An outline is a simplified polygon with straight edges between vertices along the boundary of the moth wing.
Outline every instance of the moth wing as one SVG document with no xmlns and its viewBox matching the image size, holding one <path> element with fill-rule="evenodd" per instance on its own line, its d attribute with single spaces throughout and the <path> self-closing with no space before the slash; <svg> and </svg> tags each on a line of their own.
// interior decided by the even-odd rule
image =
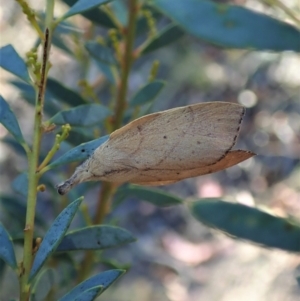
<svg viewBox="0 0 300 301">
<path fill-rule="evenodd" d="M 220 102 L 214 102 L 212 103 L 202 103 L 173 109 L 144 116 L 128 124 L 122 128 L 112 133 L 106 147 L 102 149 L 102 157 L 112 163 L 117 162 L 124 165 L 129 166 L 138 171 L 146 171 L 152 169 L 164 171 L 171 168 L 175 170 L 182 169 L 193 169 L 196 165 L 198 168 L 213 164 L 222 158 L 235 144 L 244 112 L 244 108 L 240 105 Z"/>
<path fill-rule="evenodd" d="M 150 186 L 155 186 L 171 184 L 184 179 L 198 176 L 212 173 L 226 169 L 254 156 L 256 154 L 250 151 L 238 150 L 233 150 L 235 151 L 230 151 L 221 159 L 217 162 L 211 165 L 203 167 L 184 170 L 168 170 L 164 171 L 158 170 L 154 170 L 142 173 L 137 177 L 131 180 L 130 182 L 136 184 Z"/>
</svg>

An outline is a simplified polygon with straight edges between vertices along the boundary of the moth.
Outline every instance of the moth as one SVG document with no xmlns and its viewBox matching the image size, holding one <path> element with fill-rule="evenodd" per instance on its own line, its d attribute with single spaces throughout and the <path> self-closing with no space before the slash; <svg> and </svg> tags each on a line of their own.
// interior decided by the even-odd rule
<svg viewBox="0 0 300 301">
<path fill-rule="evenodd" d="M 242 150 L 231 150 L 236 142 L 244 114 L 245 108 L 237 104 L 222 102 L 208 102 L 180 107 L 147 115 L 133 121 L 112 133 L 107 141 L 97 148 L 89 158 L 80 165 L 69 179 L 57 186 L 58 192 L 62 195 L 67 193 L 71 188 L 80 183 L 88 181 L 106 181 L 118 184 L 128 182 L 136 184 L 153 186 L 170 184 L 185 179 L 219 171 L 237 164 L 255 155 L 253 152 Z"/>
</svg>

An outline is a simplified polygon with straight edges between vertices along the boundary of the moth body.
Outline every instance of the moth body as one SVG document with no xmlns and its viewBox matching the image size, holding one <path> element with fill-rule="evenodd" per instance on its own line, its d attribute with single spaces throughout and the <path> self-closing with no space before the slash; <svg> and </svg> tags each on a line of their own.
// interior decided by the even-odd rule
<svg viewBox="0 0 300 301">
<path fill-rule="evenodd" d="M 239 163 L 255 155 L 251 152 L 239 150 L 232 152 L 232 148 L 235 144 L 245 110 L 242 106 L 236 104 L 220 102 L 213 102 L 186 106 L 144 116 L 135 120 L 111 134 L 109 139 L 95 150 L 91 157 L 78 167 L 70 179 L 58 186 L 59 194 L 66 194 L 73 186 L 86 181 L 105 181 L 117 183 L 129 182 L 142 185 L 163 185 L 173 183 L 184 179 L 218 171 Z"/>
</svg>

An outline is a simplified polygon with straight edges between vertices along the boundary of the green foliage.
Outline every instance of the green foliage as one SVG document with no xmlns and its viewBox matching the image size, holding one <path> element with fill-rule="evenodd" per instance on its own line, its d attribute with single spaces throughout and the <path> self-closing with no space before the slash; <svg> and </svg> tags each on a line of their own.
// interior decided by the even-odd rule
<svg viewBox="0 0 300 301">
<path fill-rule="evenodd" d="M 47 83 L 47 92 L 54 98 L 62 102 L 64 102 L 72 106 L 77 106 L 82 105 L 87 103 L 87 100 L 86 100 L 78 93 L 66 87 L 59 82 L 52 78 L 48 78 Z"/>
<path fill-rule="evenodd" d="M 41 301 L 45 299 L 51 290 L 55 283 L 55 273 L 53 269 L 45 269 L 38 275 L 36 279 L 32 288 L 31 296 L 31 300 L 34 301 Z"/>
<path fill-rule="evenodd" d="M 163 207 L 177 205 L 182 204 L 182 199 L 171 194 L 158 189 L 151 189 L 140 186 L 134 185 L 127 185 L 129 186 L 119 188 L 116 193 L 115 196 L 115 202 L 118 204 L 122 201 L 129 197 L 133 197 L 142 200 L 146 201 L 153 204 L 157 206 Z"/>
<path fill-rule="evenodd" d="M 8 71 L 26 82 L 30 83 L 30 79 L 28 71 L 25 63 L 19 55 L 15 50 L 12 45 L 8 45 L 3 47 L 0 49 L 0 56 L 1 58 L 0 63 L 0 67 Z"/>
<path fill-rule="evenodd" d="M 136 240 L 129 232 L 122 228 L 105 225 L 101 226 L 92 226 L 84 228 L 69 232 L 63 239 L 55 251 L 62 252 L 78 250 L 101 250 L 115 247 L 129 243 L 133 242 Z"/>
<path fill-rule="evenodd" d="M 89 1 L 83 0 L 78 0 L 63 17 L 64 19 L 69 18 L 69 17 L 74 15 L 83 13 L 89 10 L 99 6 L 99 5 L 107 3 L 111 1 L 112 0 L 93 0 Z"/>
<path fill-rule="evenodd" d="M 10 134 L 1 141 L 27 161 L 27 170 L 18 169 L 19 175 L 11 182 L 12 194 L 0 194 L 0 204 L 5 216 L 10 222 L 0 224 L 0 273 L 4 273 L 4 263 L 14 270 L 19 280 L 21 301 L 58 300 L 62 301 L 93 300 L 99 296 L 125 272 L 114 262 L 116 269 L 99 273 L 98 255 L 101 262 L 112 262 L 112 259 L 104 259 L 100 251 L 121 246 L 136 241 L 131 233 L 120 227 L 118 218 L 112 219 L 108 213 L 117 209 L 125 199 L 143 200 L 159 207 L 165 207 L 184 204 L 183 199 L 163 190 L 126 184 L 117 188 L 109 183 L 101 183 L 101 190 L 98 197 L 93 196 L 97 207 L 91 213 L 85 201 L 80 208 L 83 198 L 74 199 L 88 192 L 94 185 L 82 185 L 70 192 L 67 197 L 61 198 L 53 188 L 59 181 L 67 178 L 74 167 L 71 163 L 85 160 L 102 144 L 108 140 L 110 133 L 149 110 L 158 102 L 159 96 L 166 84 L 158 75 L 159 63 L 154 62 L 148 78 L 140 87 L 128 92 L 130 73 L 135 62 L 151 60 L 155 55 L 155 51 L 164 48 L 190 34 L 202 41 L 228 48 L 280 51 L 290 50 L 300 53 L 300 30 L 292 25 L 240 6 L 218 4 L 201 0 L 160 0 L 144 1 L 132 0 L 126 1 L 96 0 L 62 0 L 70 7 L 64 15 L 53 17 L 54 0 L 48 0 L 45 14 L 35 12 L 23 1 L 18 1 L 36 34 L 36 41 L 31 50 L 27 49 L 26 59 L 22 59 L 11 44 L 0 48 L 0 67 L 18 78 L 10 81 L 11 85 L 18 90 L 22 99 L 35 110 L 32 116 L 25 117 L 34 120 L 30 143 L 9 103 L 0 95 L 0 122 Z M 288 219 L 278 218 L 257 209 L 216 199 L 205 199 L 191 204 L 191 212 L 200 222 L 240 239 L 244 239 L 267 247 L 300 252 L 300 237 L 299 226 Z M 78 64 L 79 82 L 77 88 L 53 76 L 48 78 L 48 70 L 58 65 L 51 57 L 51 45 L 60 49 Z M 80 15 L 90 21 L 87 32 L 83 34 L 80 27 L 73 25 L 74 15 Z M 23 245 L 21 262 L 17 263 L 13 246 L 21 241 Z M 45 188 L 50 210 L 38 210 L 39 205 L 43 206 Z M 75 229 L 67 232 L 72 221 Z M 62 291 L 66 292 L 65 287 L 69 290 L 62 298 Z M 57 277 L 58 272 L 63 270 L 61 277 Z M 98 77 L 92 82 L 96 72 Z M 95 270 L 97 275 L 91 277 Z M 79 253 L 83 256 L 73 256 Z M 98 70 L 93 69 L 94 64 Z"/>
<path fill-rule="evenodd" d="M 109 48 L 102 45 L 97 42 L 93 41 L 92 41 L 85 43 L 85 46 L 90 55 L 96 59 L 104 63 L 109 65 L 113 65 L 116 64 L 116 59 L 115 59 L 113 51 Z"/>
<path fill-rule="evenodd" d="M 93 152 L 94 150 L 106 141 L 108 140 L 109 136 L 107 135 L 108 136 L 101 137 L 99 138 L 86 143 L 83 143 L 74 148 L 73 148 L 51 163 L 48 166 L 49 169 L 52 168 L 62 165 L 64 165 L 68 163 L 75 162 L 87 159 Z"/>
<path fill-rule="evenodd" d="M 267 247 L 278 248 L 289 251 L 296 252 L 300 252 L 300 226 L 294 223 L 288 219 L 280 218 L 254 208 L 239 204 L 228 203 L 218 199 L 203 199 L 192 204 L 191 209 L 194 216 L 201 222 L 211 227 L 221 230 L 228 234 L 241 239 L 246 239 L 264 246 Z"/>
<path fill-rule="evenodd" d="M 85 291 L 76 298 L 75 301 L 91 301 L 95 299 L 98 295 L 100 295 L 103 290 L 103 286 L 99 285 L 101 286 L 96 286 Z"/>
<path fill-rule="evenodd" d="M 156 97 L 160 92 L 164 86 L 166 84 L 162 81 L 157 81 L 157 80 L 147 84 L 143 87 L 134 95 L 132 99 L 129 103 L 129 107 L 133 107 L 145 105 L 145 104 L 153 102 Z"/>
<path fill-rule="evenodd" d="M 300 52 L 300 31 L 293 26 L 275 19 L 239 6 L 218 4 L 209 1 L 197 0 L 188 0 L 184 1 L 176 0 L 172 1 L 164 0 L 153 0 L 155 6 L 175 21 L 187 31 L 197 37 L 224 47 L 279 51 L 290 50 Z"/>
<path fill-rule="evenodd" d="M 78 208 L 82 201 L 82 197 L 81 199 L 76 200 L 63 210 L 55 220 L 48 231 L 45 235 L 43 239 L 35 256 L 30 273 L 29 277 L 29 281 L 32 281 L 33 279 L 42 267 L 44 263 L 49 257 L 56 249 L 59 244 L 62 240 L 72 220 L 78 209 Z"/>
<path fill-rule="evenodd" d="M 145 44 L 142 49 L 142 54 L 147 54 L 151 52 L 166 46 L 176 41 L 181 38 L 184 34 L 185 32 L 177 25 L 173 24 L 169 24 L 163 29 L 154 36 L 146 43 Z"/>
<path fill-rule="evenodd" d="M 72 126 L 78 126 L 82 127 L 91 126 L 96 124 L 106 119 L 107 117 L 112 115 L 112 111 L 102 105 L 98 104 L 90 104 L 86 105 L 82 105 L 71 109 L 61 111 L 49 119 L 49 124 L 53 123 L 57 125 L 69 124 Z"/>
<path fill-rule="evenodd" d="M 14 114 L 7 103 L 4 99 L 4 98 L 0 96 L 0 121 L 13 136 L 21 145 L 25 143 L 24 139 L 17 120 Z"/>
<path fill-rule="evenodd" d="M 89 290 L 96 287 L 101 286 L 102 286 L 102 292 L 108 288 L 117 278 L 121 276 L 124 272 L 123 270 L 110 270 L 96 275 L 92 277 L 81 283 L 74 288 L 66 295 L 62 297 L 59 301 L 68 301 L 75 300 L 76 297 L 81 293 Z"/>
<path fill-rule="evenodd" d="M 9 236 L 9 235 L 1 223 L 0 225 L 0 239 L 1 243 L 0 248 L 0 258 L 4 260 L 12 269 L 16 269 L 17 268 L 17 264 L 14 251 L 13 245 Z"/>
</svg>

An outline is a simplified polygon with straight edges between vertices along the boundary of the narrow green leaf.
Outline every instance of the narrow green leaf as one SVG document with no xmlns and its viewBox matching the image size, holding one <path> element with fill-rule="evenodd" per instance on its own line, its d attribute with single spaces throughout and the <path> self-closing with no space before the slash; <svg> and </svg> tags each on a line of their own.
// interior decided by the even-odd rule
<svg viewBox="0 0 300 301">
<path fill-rule="evenodd" d="M 109 28 L 116 28 L 116 26 L 114 22 L 106 12 L 98 8 L 94 8 L 90 10 L 82 13 L 80 14 L 83 16 L 94 23 L 95 24 Z M 63 0 L 67 5 L 72 6 L 78 1 L 76 0 Z"/>
<path fill-rule="evenodd" d="M 98 104 L 89 104 L 85 105 L 81 105 L 71 109 L 65 110 L 59 112 L 51 118 L 48 122 L 50 123 L 54 123 L 57 125 L 69 124 L 72 126 L 92 126 L 96 124 L 100 124 L 103 120 L 112 115 L 112 111 L 105 106 Z"/>
<path fill-rule="evenodd" d="M 153 4 L 160 10 L 176 22 L 188 32 L 193 35 L 199 38 L 224 47 L 248 49 L 283 51 L 285 50 L 300 51 L 300 31 L 291 25 L 275 19 L 264 14 L 258 13 L 243 7 L 223 4 L 217 4 L 209 1 L 201 0 L 171 0 L 153 0 Z"/>
<path fill-rule="evenodd" d="M 126 4 L 127 3 L 123 0 L 113 0 L 110 6 L 112 10 L 114 15 L 119 22 L 124 26 L 127 26 L 128 22 L 128 10 Z"/>
<path fill-rule="evenodd" d="M 116 64 L 116 60 L 113 53 L 111 49 L 95 41 L 90 41 L 86 43 L 85 42 L 85 47 L 89 53 L 93 58 L 102 62 L 109 65 L 113 65 Z"/>
<path fill-rule="evenodd" d="M 34 104 L 35 98 L 35 92 L 34 88 L 30 85 L 21 81 L 17 80 L 11 80 L 10 83 L 20 90 L 23 95 L 27 95 L 31 99 L 33 100 L 29 102 L 33 104 Z"/>
<path fill-rule="evenodd" d="M 107 135 L 91 141 L 86 143 L 81 144 L 77 147 L 73 148 L 57 159 L 48 166 L 52 168 L 69 163 L 78 161 L 82 161 L 86 159 L 93 153 L 95 149 L 108 140 L 109 136 Z"/>
<path fill-rule="evenodd" d="M 115 76 L 114 73 L 115 66 L 111 65 L 109 65 L 98 60 L 94 59 L 96 65 L 101 72 L 111 84 L 115 84 L 116 82 Z"/>
<path fill-rule="evenodd" d="M 105 4 L 111 1 L 112 0 L 78 0 L 63 17 L 65 19 L 77 14 L 80 14 L 84 12 L 99 6 L 103 4 Z"/>
<path fill-rule="evenodd" d="M 59 300 L 60 301 L 73 301 L 79 294 L 92 288 L 96 286 L 103 286 L 103 290 L 102 292 L 106 290 L 113 282 L 125 272 L 124 270 L 120 270 L 116 269 L 117 270 L 109 270 L 94 276 L 81 283 L 74 288 Z"/>
<path fill-rule="evenodd" d="M 21 131 L 17 120 L 14 114 L 10 108 L 8 104 L 2 96 L 0 94 L 0 121 L 3 125 L 13 136 L 20 144 L 25 144 L 25 142 Z"/>
<path fill-rule="evenodd" d="M 103 286 L 99 285 L 101 286 L 96 286 L 85 291 L 78 296 L 74 301 L 91 301 L 95 300 L 95 298 L 99 295 L 100 295 L 103 290 Z"/>
<path fill-rule="evenodd" d="M 72 51 L 69 47 L 60 36 L 61 35 L 56 34 L 56 31 L 54 31 L 54 33 L 52 37 L 52 44 L 58 48 L 62 50 L 66 53 L 72 56 L 74 56 L 73 52 Z"/>
<path fill-rule="evenodd" d="M 48 78 L 47 83 L 47 91 L 48 91 L 56 98 L 63 102 L 71 105 L 72 106 L 77 106 L 82 105 L 87 103 L 87 102 L 81 95 L 74 91 L 66 87 L 56 80 L 52 78 Z"/>
<path fill-rule="evenodd" d="M 80 144 L 88 142 L 94 139 L 94 133 L 95 133 L 94 129 L 95 127 L 97 131 L 99 128 L 100 127 L 96 125 L 93 127 L 82 127 L 72 126 L 72 130 L 70 131 L 69 135 L 66 140 L 66 142 L 67 142 L 74 146 L 78 146 Z"/>
<path fill-rule="evenodd" d="M 13 80 L 9 82 L 20 90 L 23 97 L 29 104 L 35 106 L 35 99 L 36 97 L 34 88 L 32 86 L 20 81 L 14 80 Z M 52 97 L 47 89 L 46 88 L 45 98 L 44 111 L 51 116 L 57 113 L 60 109 L 58 105 L 53 102 Z"/>
<path fill-rule="evenodd" d="M 25 224 L 26 210 L 26 203 L 22 201 L 15 196 L 5 195 L 0 195 L 0 202 L 3 207 L 7 213 L 8 214 L 14 218 L 15 222 L 17 222 L 23 225 Z M 45 228 L 46 224 L 45 218 L 42 218 L 40 214 L 36 213 L 35 217 L 35 221 L 36 225 Z"/>
<path fill-rule="evenodd" d="M 2 142 L 6 144 L 18 154 L 22 156 L 26 156 L 26 153 L 21 145 L 14 139 L 8 136 L 7 136 L 2 139 L 1 138 L 1 143 Z"/>
<path fill-rule="evenodd" d="M 173 24 L 169 24 L 168 26 L 158 33 L 158 34 L 148 41 L 141 52 L 142 54 L 146 54 L 168 45 L 176 41 L 182 37 L 185 34 L 183 30 L 177 25 Z"/>
<path fill-rule="evenodd" d="M 55 251 L 59 252 L 63 252 L 77 250 L 100 250 L 115 247 L 129 243 L 133 242 L 136 240 L 131 233 L 124 229 L 117 227 L 110 226 L 106 225 L 101 226 L 92 226 L 84 228 L 69 232 L 63 239 Z"/>
<path fill-rule="evenodd" d="M 53 252 L 55 252 L 56 248 L 59 244 L 63 238 L 73 218 L 77 211 L 79 206 L 81 203 L 83 198 L 79 198 L 66 207 L 59 215 L 55 220 L 45 235 L 42 241 L 34 259 L 30 273 L 29 277 L 29 281 L 32 281 L 42 267 L 45 262 Z"/>
<path fill-rule="evenodd" d="M 131 100 L 129 105 L 130 107 L 141 106 L 148 103 L 153 101 L 157 96 L 165 85 L 165 83 L 166 82 L 157 80 L 152 82 L 151 82 L 142 87 L 133 97 L 133 99 Z"/>
<path fill-rule="evenodd" d="M 149 33 L 149 24 L 148 19 L 144 14 L 140 14 L 138 17 L 136 24 L 136 36 L 147 34 Z M 156 9 L 156 8 L 152 6 L 150 2 L 149 3 L 148 1 L 149 5 L 145 3 L 144 2 L 143 9 L 147 11 L 151 14 L 151 18 L 153 19 L 155 25 L 156 24 L 161 23 L 161 19 L 164 18 L 165 18 L 163 14 Z"/>
<path fill-rule="evenodd" d="M 12 45 L 7 45 L 1 48 L 0 49 L 0 67 L 15 75 L 25 81 L 25 82 L 29 83 L 31 82 L 27 68 L 26 64 L 23 60 L 15 50 Z"/>
<path fill-rule="evenodd" d="M 163 207 L 182 204 L 184 202 L 178 197 L 158 189 L 155 189 L 151 188 L 151 189 L 140 186 L 134 185 L 127 185 L 127 186 L 119 188 L 116 193 L 115 196 L 115 202 L 119 203 L 120 202 L 125 199 L 129 197 L 132 197 L 137 198 L 141 200 L 149 202 L 157 206 L 162 207 Z"/>
<path fill-rule="evenodd" d="M 15 254 L 12 242 L 10 237 L 3 225 L 0 222 L 0 258 L 2 258 L 13 270 L 17 269 L 17 264 L 15 256 Z"/>
<path fill-rule="evenodd" d="M 28 191 L 28 177 L 27 173 L 21 173 L 13 180 L 12 184 L 11 184 L 14 191 L 26 197 L 27 197 Z"/>
<path fill-rule="evenodd" d="M 82 29 L 81 29 L 70 22 L 65 20 L 61 22 L 56 26 L 54 33 L 61 35 L 61 34 L 68 35 L 74 34 L 78 34 L 78 35 L 82 33 Z M 45 18 L 45 13 L 44 16 Z"/>
<path fill-rule="evenodd" d="M 216 228 L 228 234 L 241 239 L 246 239 L 258 244 L 268 247 L 278 248 L 289 251 L 298 252 L 300 251 L 300 226 L 287 219 L 274 216 L 260 210 L 240 204 L 229 203 L 221 201 L 222 200 L 211 198 L 213 199 L 204 199 L 194 203 L 191 206 L 191 212 L 199 221 L 211 227 Z"/>
<path fill-rule="evenodd" d="M 41 301 L 45 300 L 45 299 L 53 286 L 55 282 L 55 274 L 53 269 L 46 269 L 43 271 L 38 275 L 34 284 L 31 291 L 30 301 Z"/>
</svg>

